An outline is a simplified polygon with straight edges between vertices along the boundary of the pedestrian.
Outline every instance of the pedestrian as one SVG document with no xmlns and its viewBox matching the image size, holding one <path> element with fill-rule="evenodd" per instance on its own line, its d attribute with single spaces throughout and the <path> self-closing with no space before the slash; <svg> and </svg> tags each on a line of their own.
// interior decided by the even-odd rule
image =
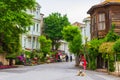
<svg viewBox="0 0 120 80">
<path fill-rule="evenodd" d="M 70 60 L 72 63 L 72 55 L 70 55 Z"/>
<path fill-rule="evenodd" d="M 58 53 L 56 53 L 55 58 L 56 62 L 58 62 Z"/>
<path fill-rule="evenodd" d="M 67 54 L 66 53 L 66 61 L 67 63 L 69 58 Z"/>
<path fill-rule="evenodd" d="M 58 53 L 58 62 L 61 62 L 60 55 Z"/>
</svg>

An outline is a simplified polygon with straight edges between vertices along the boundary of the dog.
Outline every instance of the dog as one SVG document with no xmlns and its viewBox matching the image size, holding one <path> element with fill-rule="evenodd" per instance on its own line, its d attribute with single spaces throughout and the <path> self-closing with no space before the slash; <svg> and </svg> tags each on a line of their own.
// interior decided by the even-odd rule
<svg viewBox="0 0 120 80">
<path fill-rule="evenodd" d="M 79 70 L 77 74 L 77 76 L 85 76 L 86 75 L 85 72 L 84 72 L 81 70 Z"/>
</svg>

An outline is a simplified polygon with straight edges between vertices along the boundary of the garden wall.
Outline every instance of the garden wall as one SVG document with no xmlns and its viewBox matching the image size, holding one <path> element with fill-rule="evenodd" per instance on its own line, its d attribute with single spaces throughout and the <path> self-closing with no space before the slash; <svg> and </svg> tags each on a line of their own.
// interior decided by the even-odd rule
<svg viewBox="0 0 120 80">
<path fill-rule="evenodd" d="M 5 54 L 0 54 L 0 62 L 4 63 L 2 64 L 4 65 L 8 65 L 9 64 L 7 60 L 5 58 Z"/>
<path fill-rule="evenodd" d="M 119 71 L 120 73 L 120 61 L 118 62 L 116 62 L 116 72 L 118 72 Z"/>
</svg>

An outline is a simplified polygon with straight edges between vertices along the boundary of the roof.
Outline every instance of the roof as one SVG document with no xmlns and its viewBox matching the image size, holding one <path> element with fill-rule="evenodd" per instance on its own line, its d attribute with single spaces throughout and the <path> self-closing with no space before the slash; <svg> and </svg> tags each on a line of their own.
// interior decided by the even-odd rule
<svg viewBox="0 0 120 80">
<path fill-rule="evenodd" d="M 79 27 L 83 27 L 84 24 L 83 23 L 75 22 L 71 25 L 73 25 Z"/>
<path fill-rule="evenodd" d="M 120 0 L 106 0 L 103 2 L 120 2 Z"/>
<path fill-rule="evenodd" d="M 93 10 L 97 8 L 106 6 L 111 5 L 120 5 L 120 0 L 105 0 L 105 1 L 93 6 L 89 9 L 87 13 L 90 14 Z"/>
<path fill-rule="evenodd" d="M 84 24 L 79 22 L 75 22 L 71 25 L 84 25 Z"/>
<path fill-rule="evenodd" d="M 90 18 L 92 17 L 89 16 L 85 18 L 84 17 L 83 22 L 90 21 Z"/>
<path fill-rule="evenodd" d="M 41 5 L 40 4 L 36 2 L 36 6 L 40 8 L 41 8 Z"/>
</svg>

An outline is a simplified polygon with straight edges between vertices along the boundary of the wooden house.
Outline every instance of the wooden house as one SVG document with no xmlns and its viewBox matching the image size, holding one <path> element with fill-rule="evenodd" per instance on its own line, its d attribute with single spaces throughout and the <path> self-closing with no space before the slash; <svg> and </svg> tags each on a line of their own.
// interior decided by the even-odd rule
<svg viewBox="0 0 120 80">
<path fill-rule="evenodd" d="M 101 38 L 105 37 L 105 36 L 111 28 L 111 25 L 114 24 L 115 24 L 115 28 L 114 31 L 118 34 L 120 35 L 120 0 L 105 0 L 105 1 L 100 3 L 100 4 L 95 5 L 90 8 L 87 13 L 90 14 L 91 18 L 91 32 L 90 30 L 91 34 L 91 39 L 96 38 Z"/>
</svg>

